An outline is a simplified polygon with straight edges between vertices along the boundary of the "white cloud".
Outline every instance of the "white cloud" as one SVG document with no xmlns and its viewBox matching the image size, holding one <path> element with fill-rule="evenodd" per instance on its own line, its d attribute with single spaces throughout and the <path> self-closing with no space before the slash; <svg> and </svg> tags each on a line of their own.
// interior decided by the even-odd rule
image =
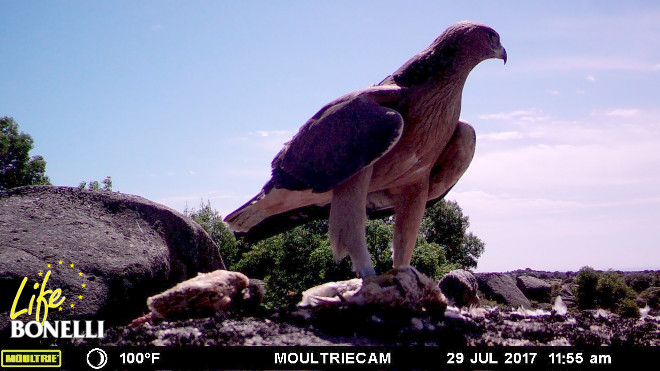
<svg viewBox="0 0 660 371">
<path fill-rule="evenodd" d="M 250 132 L 249 135 L 256 135 L 260 137 L 281 136 L 290 136 L 292 135 L 292 131 L 288 130 L 272 130 L 268 131 L 264 130 L 259 130 L 254 132 Z"/>
<path fill-rule="evenodd" d="M 547 93 L 551 95 L 559 95 L 561 94 L 560 91 L 556 90 L 547 90 Z"/>
<path fill-rule="evenodd" d="M 584 90 L 580 89 L 576 89 L 576 94 L 578 94 L 583 95 L 587 93 Z"/>
<path fill-rule="evenodd" d="M 512 121 L 510 120 L 529 122 L 535 122 L 545 120 L 548 116 L 543 114 L 542 112 L 536 109 L 532 108 L 533 109 L 521 110 L 516 110 L 508 112 L 503 112 L 491 114 L 483 114 L 476 116 L 482 120 L 491 120 Z"/>
<path fill-rule="evenodd" d="M 588 81 L 593 82 L 597 81 L 596 80 L 596 78 L 592 75 L 588 75 L 584 78 Z"/>
<path fill-rule="evenodd" d="M 506 131 L 504 132 L 499 132 L 480 134 L 477 135 L 477 140 L 503 141 L 506 140 L 522 139 L 524 136 L 520 132 L 516 131 Z"/>
<path fill-rule="evenodd" d="M 606 113 L 607 116 L 626 117 L 629 117 L 637 115 L 640 112 L 639 109 L 615 109 L 607 112 Z"/>
</svg>

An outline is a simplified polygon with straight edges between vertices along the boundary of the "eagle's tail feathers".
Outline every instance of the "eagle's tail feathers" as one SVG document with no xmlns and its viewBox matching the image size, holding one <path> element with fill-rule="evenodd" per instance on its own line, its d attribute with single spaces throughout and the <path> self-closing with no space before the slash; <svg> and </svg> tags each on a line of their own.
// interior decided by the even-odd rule
<svg viewBox="0 0 660 371">
<path fill-rule="evenodd" d="M 238 209 L 227 216 L 224 220 L 232 231 L 242 233 L 247 233 L 250 229 L 258 224 L 267 217 L 266 213 L 262 209 L 259 204 L 259 203 L 266 195 L 263 189 L 260 193 Z"/>
</svg>

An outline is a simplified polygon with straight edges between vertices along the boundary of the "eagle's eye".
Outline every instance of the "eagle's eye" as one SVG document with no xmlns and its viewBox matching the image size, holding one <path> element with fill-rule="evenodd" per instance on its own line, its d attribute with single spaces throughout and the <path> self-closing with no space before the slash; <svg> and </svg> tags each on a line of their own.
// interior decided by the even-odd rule
<svg viewBox="0 0 660 371">
<path fill-rule="evenodd" d="M 489 31 L 488 34 L 490 39 L 493 44 L 499 44 L 499 37 L 495 32 L 491 31 Z"/>
</svg>

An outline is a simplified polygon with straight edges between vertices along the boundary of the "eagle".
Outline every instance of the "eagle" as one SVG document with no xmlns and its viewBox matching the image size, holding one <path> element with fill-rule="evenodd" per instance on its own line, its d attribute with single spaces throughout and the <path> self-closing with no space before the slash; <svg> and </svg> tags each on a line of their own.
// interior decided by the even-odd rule
<svg viewBox="0 0 660 371">
<path fill-rule="evenodd" d="M 327 104 L 305 123 L 272 161 L 272 176 L 257 195 L 225 218 L 231 230 L 249 241 L 258 241 L 314 219 L 329 218 L 329 235 L 334 258 L 338 260 L 348 255 L 351 259 L 353 269 L 361 278 L 375 274 L 366 240 L 366 220 L 370 218 L 393 214 L 395 219 L 392 246 L 393 268 L 409 268 L 425 207 L 445 196 L 466 170 L 474 155 L 476 138 L 474 129 L 467 123 L 459 120 L 463 88 L 469 73 L 480 62 L 492 58 L 507 60 L 507 54 L 496 31 L 481 23 L 463 21 L 451 25 L 424 50 L 413 57 L 378 84 L 346 94 Z"/>
</svg>

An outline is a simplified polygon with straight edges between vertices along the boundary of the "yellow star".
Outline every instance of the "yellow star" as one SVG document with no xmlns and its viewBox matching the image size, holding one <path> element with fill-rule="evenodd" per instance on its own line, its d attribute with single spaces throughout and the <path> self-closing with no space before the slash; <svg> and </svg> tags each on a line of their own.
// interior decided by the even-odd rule
<svg viewBox="0 0 660 371">
<path fill-rule="evenodd" d="M 74 308 L 74 304 L 71 304 L 70 307 L 73 308 Z"/>
<path fill-rule="evenodd" d="M 57 263 L 60 265 L 64 264 L 63 263 L 63 261 L 61 260 Z"/>
<path fill-rule="evenodd" d="M 83 274 L 84 273 L 80 272 L 78 273 L 81 278 L 83 275 Z"/>
<path fill-rule="evenodd" d="M 47 264 L 47 267 L 50 268 L 51 268 L 51 264 Z"/>
<path fill-rule="evenodd" d="M 40 276 L 43 276 L 43 274 L 44 273 L 40 272 L 39 271 L 38 276 L 42 277 Z"/>
<path fill-rule="evenodd" d="M 70 267 L 73 268 L 74 266 L 73 262 L 72 264 L 71 262 Z"/>
<path fill-rule="evenodd" d="M 82 286 L 82 288 L 85 288 L 86 286 L 87 285 L 83 283 Z"/>
<path fill-rule="evenodd" d="M 63 310 L 61 306 L 59 308 L 58 306 L 58 311 L 62 311 Z"/>
<path fill-rule="evenodd" d="M 78 296 L 79 300 L 82 300 L 83 296 L 81 295 Z"/>
</svg>

